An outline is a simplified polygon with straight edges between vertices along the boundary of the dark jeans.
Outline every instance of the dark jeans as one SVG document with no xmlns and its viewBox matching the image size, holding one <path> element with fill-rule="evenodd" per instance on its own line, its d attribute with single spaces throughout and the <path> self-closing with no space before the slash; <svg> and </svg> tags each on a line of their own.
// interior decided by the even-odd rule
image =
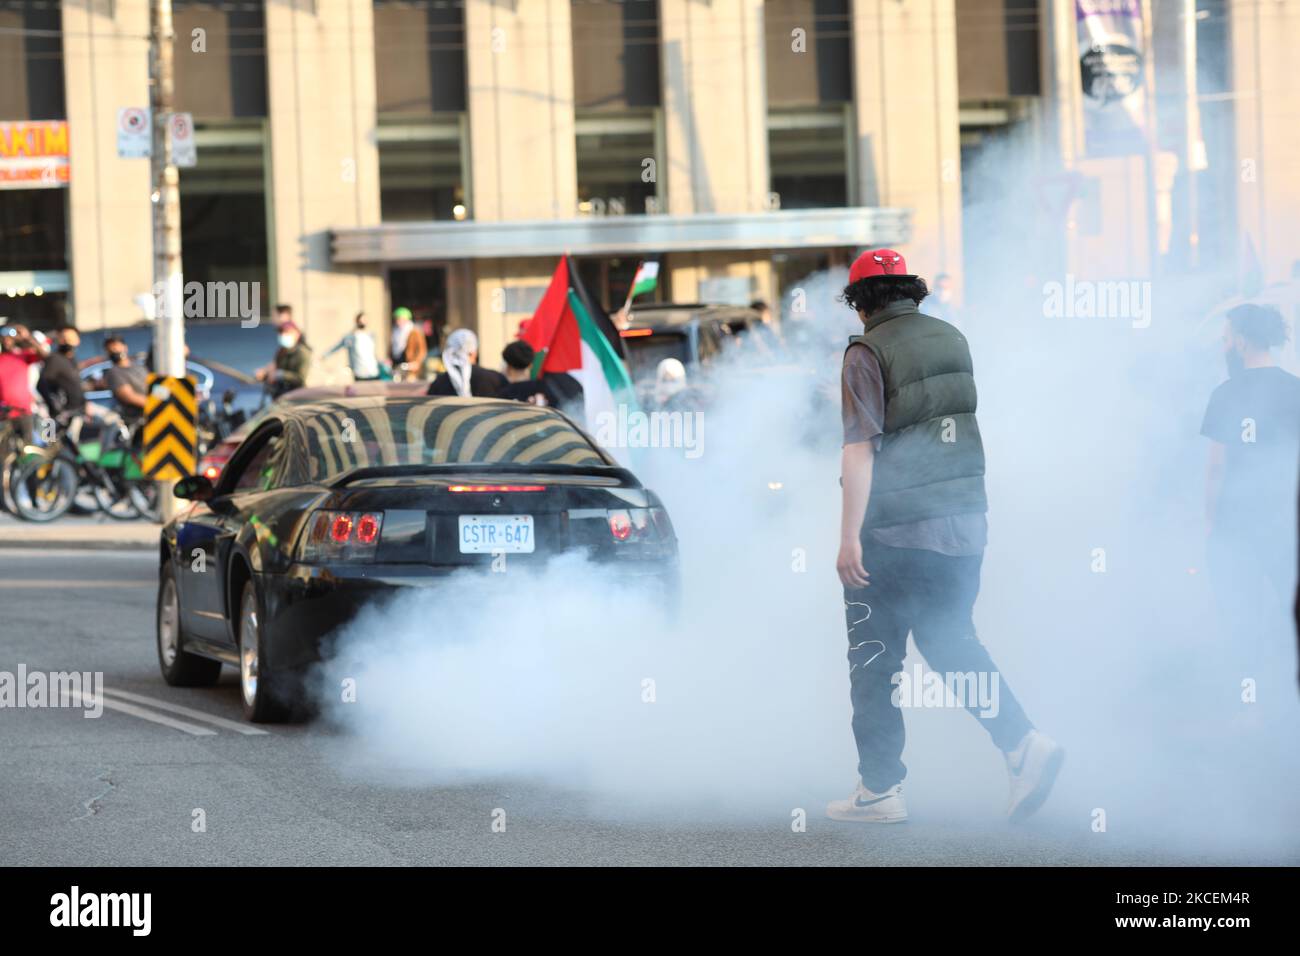
<svg viewBox="0 0 1300 956">
<path fill-rule="evenodd" d="M 859 775 L 870 790 L 879 793 L 904 780 L 907 770 L 901 759 L 905 738 L 903 714 L 893 695 L 904 688 L 892 680 L 902 670 L 909 630 L 931 670 L 938 675 L 972 674 L 997 690 L 997 715 L 982 716 L 979 701 L 969 696 L 963 703 L 988 731 L 995 745 L 1003 751 L 1012 751 L 1032 726 L 976 634 L 971 613 L 979 590 L 981 556 L 955 557 L 927 550 L 886 547 L 868 539 L 864 541 L 864 565 L 870 576 L 870 587 L 844 590 L 848 631 L 853 732 L 859 755 Z M 900 703 L 914 700 L 910 692 Z"/>
</svg>

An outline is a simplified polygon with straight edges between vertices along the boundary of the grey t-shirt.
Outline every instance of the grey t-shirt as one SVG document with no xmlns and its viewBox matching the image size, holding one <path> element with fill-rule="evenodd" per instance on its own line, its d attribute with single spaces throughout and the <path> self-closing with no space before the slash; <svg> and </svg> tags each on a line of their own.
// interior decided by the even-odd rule
<svg viewBox="0 0 1300 956">
<path fill-rule="evenodd" d="M 110 392 L 114 392 L 124 384 L 130 385 L 136 392 L 145 393 L 147 389 L 147 370 L 142 366 L 133 364 L 128 366 L 109 366 L 104 375 L 105 386 Z M 143 414 L 142 409 L 115 401 L 116 410 L 126 422 L 134 422 Z"/>
<path fill-rule="evenodd" d="M 854 343 L 846 351 L 842 374 L 842 420 L 845 445 L 871 441 L 879 450 L 885 416 L 884 382 L 879 364 L 871 350 L 864 345 Z M 971 556 L 980 554 L 987 543 L 987 518 L 982 512 L 934 518 L 871 529 L 872 539 L 889 547 L 929 550 L 951 556 Z"/>
</svg>

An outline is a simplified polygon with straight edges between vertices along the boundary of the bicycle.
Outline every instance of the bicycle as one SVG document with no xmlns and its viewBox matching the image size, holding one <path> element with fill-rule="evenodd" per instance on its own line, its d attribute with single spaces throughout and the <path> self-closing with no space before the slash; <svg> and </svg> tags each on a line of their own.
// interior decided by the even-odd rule
<svg viewBox="0 0 1300 956">
<path fill-rule="evenodd" d="M 21 411 L 0 402 L 0 503 L 7 512 L 16 513 L 12 496 L 10 492 L 10 478 L 11 472 L 27 444 L 26 437 L 17 425 L 18 418 L 11 417 L 12 412 Z"/>
<path fill-rule="evenodd" d="M 43 448 L 32 446 L 25 452 L 10 477 L 16 513 L 25 520 L 44 522 L 55 520 L 70 509 L 80 489 L 88 489 L 100 510 L 116 520 L 129 520 L 141 516 L 157 521 L 159 501 L 155 483 L 144 476 L 141 466 L 141 454 L 130 431 L 120 419 L 105 421 L 100 441 L 75 442 L 68 433 L 67 423 L 61 423 L 54 442 Z"/>
</svg>

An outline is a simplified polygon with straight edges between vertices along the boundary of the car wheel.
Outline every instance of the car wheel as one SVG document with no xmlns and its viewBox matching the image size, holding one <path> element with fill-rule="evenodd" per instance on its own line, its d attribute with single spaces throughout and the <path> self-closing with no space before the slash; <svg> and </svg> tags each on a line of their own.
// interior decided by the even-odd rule
<svg viewBox="0 0 1300 956">
<path fill-rule="evenodd" d="M 245 584 L 239 607 L 238 632 L 239 637 L 240 685 L 245 719 L 253 722 L 280 723 L 290 720 L 293 709 L 293 701 L 287 680 L 266 668 L 266 631 L 262 608 L 254 582 L 250 579 Z"/>
<path fill-rule="evenodd" d="M 164 680 L 168 685 L 189 687 L 214 685 L 218 679 L 222 667 L 221 662 L 189 653 L 185 650 L 179 590 L 174 569 L 169 562 L 161 570 L 156 615 L 157 646 L 160 668 Z"/>
</svg>

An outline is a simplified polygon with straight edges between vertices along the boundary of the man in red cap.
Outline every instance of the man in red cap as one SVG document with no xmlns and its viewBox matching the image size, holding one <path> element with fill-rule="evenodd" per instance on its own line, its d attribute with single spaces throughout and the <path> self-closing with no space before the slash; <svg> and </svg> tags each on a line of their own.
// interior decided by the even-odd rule
<svg viewBox="0 0 1300 956">
<path fill-rule="evenodd" d="M 829 804 L 827 814 L 836 820 L 893 823 L 908 817 L 902 794 L 904 725 L 900 707 L 923 703 L 902 672 L 909 631 L 934 673 L 943 677 L 944 701 L 960 704 L 978 718 L 1006 758 L 1011 784 L 1009 815 L 1014 822 L 1032 814 L 1046 799 L 1063 759 L 1063 749 L 1031 724 L 976 635 L 972 615 L 987 535 L 984 456 L 976 416 L 976 390 L 966 338 L 951 324 L 921 313 L 918 307 L 929 291 L 924 280 L 908 272 L 904 257 L 890 249 L 864 252 L 853 264 L 841 299 L 857 312 L 865 328 L 846 348 L 842 376 L 843 421 L 841 542 L 836 566 L 844 588 L 849 643 L 852 725 L 859 756 L 859 783 L 852 797 Z"/>
</svg>

